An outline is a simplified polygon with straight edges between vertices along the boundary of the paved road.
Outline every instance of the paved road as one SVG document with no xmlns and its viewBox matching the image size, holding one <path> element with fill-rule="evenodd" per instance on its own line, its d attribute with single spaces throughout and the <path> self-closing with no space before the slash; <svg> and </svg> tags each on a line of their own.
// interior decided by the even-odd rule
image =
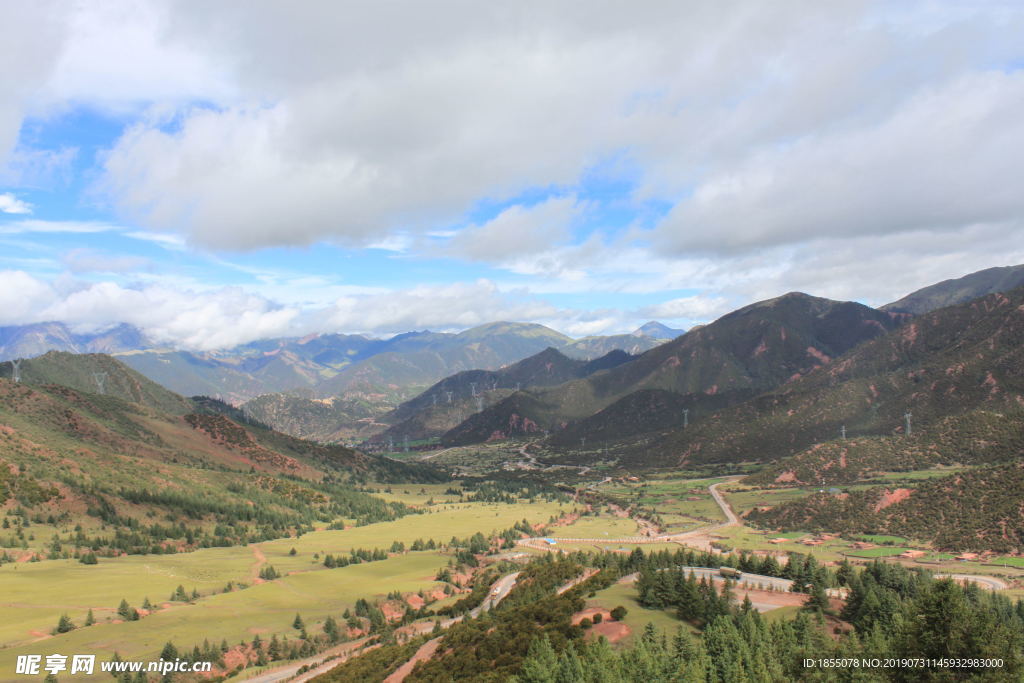
<svg viewBox="0 0 1024 683">
<path fill-rule="evenodd" d="M 1001 579 L 985 576 L 961 574 L 941 574 L 935 574 L 935 578 L 951 578 L 960 582 L 967 581 L 975 583 L 981 587 L 992 590 L 1004 590 L 1009 588 L 1009 584 Z"/>
<path fill-rule="evenodd" d="M 469 614 L 472 618 L 476 618 L 482 612 L 486 612 L 501 602 L 509 593 L 515 585 L 517 579 L 520 573 L 516 572 L 500 578 L 492 585 L 487 597 L 478 607 L 471 610 Z"/>
<path fill-rule="evenodd" d="M 325 672 L 345 661 L 357 650 L 365 644 L 368 638 L 362 638 L 357 640 L 342 644 L 312 657 L 290 663 L 281 667 L 269 670 L 251 678 L 245 679 L 246 683 L 276 683 L 280 681 L 291 680 L 303 665 L 315 665 L 329 657 L 336 656 L 341 656 L 319 667 L 314 671 L 308 672 L 310 676 Z M 307 680 L 305 674 L 301 680 Z"/>
</svg>

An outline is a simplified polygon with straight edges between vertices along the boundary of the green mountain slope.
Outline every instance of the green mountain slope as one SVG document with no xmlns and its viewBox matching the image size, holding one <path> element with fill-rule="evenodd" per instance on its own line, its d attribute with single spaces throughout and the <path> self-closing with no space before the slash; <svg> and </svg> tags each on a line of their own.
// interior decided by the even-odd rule
<svg viewBox="0 0 1024 683">
<path fill-rule="evenodd" d="M 374 441 L 417 439 L 439 436 L 459 424 L 469 416 L 497 403 L 518 391 L 561 384 L 572 379 L 590 376 L 596 372 L 613 368 L 629 361 L 632 357 L 624 351 L 614 350 L 597 359 L 587 361 L 570 358 L 557 349 L 549 347 L 541 352 L 499 370 L 474 370 L 455 374 L 437 383 L 421 394 L 400 405 L 379 420 L 393 425 L 382 433 L 374 437 Z"/>
<path fill-rule="evenodd" d="M 121 363 L 111 356 L 102 354 L 78 354 L 66 352 L 51 351 L 41 356 L 20 361 L 19 370 L 21 381 L 28 384 L 57 384 L 72 388 L 84 393 L 109 395 L 131 403 L 138 403 L 173 414 L 183 414 L 191 410 L 191 405 L 187 400 Z M 0 377 L 12 379 L 14 375 L 14 362 L 8 361 L 0 364 Z"/>
<path fill-rule="evenodd" d="M 388 519 L 410 512 L 402 506 L 390 504 L 355 490 L 362 481 L 438 481 L 444 476 L 429 467 L 377 458 L 339 446 L 322 446 L 283 435 L 250 421 L 228 405 L 206 398 L 192 402 L 157 387 L 110 357 L 52 353 L 26 363 L 22 370 L 35 369 L 20 382 L 0 380 L 0 506 L 28 519 L 49 519 L 67 526 L 82 525 L 81 545 L 101 553 L 170 551 L 248 542 L 298 533 L 318 520 L 353 519 Z M 102 395 L 55 383 L 35 383 L 56 373 L 72 384 L 81 383 L 97 367 L 105 369 L 111 391 Z M 115 395 L 114 388 L 140 399 L 132 402 Z M 40 552 L 25 539 L 20 548 L 27 553 Z M 4 544 L 20 543 L 4 536 Z"/>
<path fill-rule="evenodd" d="M 972 302 L 935 311 L 916 318 L 898 330 L 868 342 L 823 367 L 742 404 L 692 422 L 689 430 L 674 432 L 657 444 L 662 464 L 675 465 L 684 462 L 724 462 L 745 459 L 768 461 L 796 454 L 811 446 L 837 438 L 844 424 L 850 437 L 899 434 L 904 430 L 904 414 L 911 412 L 913 431 L 923 434 L 944 419 L 978 409 L 995 412 L 1017 409 L 1024 404 L 1024 288 L 1005 294 L 993 294 Z"/>
<path fill-rule="evenodd" d="M 910 435 L 862 437 L 835 440 L 813 445 L 798 454 L 782 460 L 747 478 L 748 482 L 758 484 L 788 483 L 822 485 L 847 484 L 870 478 L 882 472 L 919 470 L 941 465 L 974 465 L 1018 459 L 1024 455 L 1024 410 L 1011 408 L 1000 412 L 979 409 L 941 419 L 924 429 L 920 429 Z"/>
</svg>

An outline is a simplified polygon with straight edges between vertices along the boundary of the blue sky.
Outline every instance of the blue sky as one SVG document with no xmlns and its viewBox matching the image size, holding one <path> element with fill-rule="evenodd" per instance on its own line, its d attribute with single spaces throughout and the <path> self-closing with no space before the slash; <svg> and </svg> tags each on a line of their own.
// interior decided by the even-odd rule
<svg viewBox="0 0 1024 683">
<path fill-rule="evenodd" d="M 537 321 L 576 336 L 630 331 L 650 318 L 681 328 L 712 319 L 740 305 L 795 290 L 878 305 L 933 282 L 982 268 L 1024 262 L 1024 202 L 1013 179 L 1024 176 L 1022 8 L 1005 2 L 879 4 L 862 2 L 674 6 L 660 2 L 556 7 L 527 3 L 499 19 L 490 8 L 469 16 L 454 3 L 406 4 L 401 13 L 315 1 L 294 12 L 284 3 L 266 3 L 256 12 L 240 1 L 196 5 L 153 2 L 7 5 L 0 9 L 0 52 L 10 85 L 0 96 L 0 325 L 62 319 L 83 330 L 129 321 L 170 345 L 210 349 L 262 337 L 337 331 L 386 335 L 410 329 L 458 329 L 497 319 Z"/>
</svg>

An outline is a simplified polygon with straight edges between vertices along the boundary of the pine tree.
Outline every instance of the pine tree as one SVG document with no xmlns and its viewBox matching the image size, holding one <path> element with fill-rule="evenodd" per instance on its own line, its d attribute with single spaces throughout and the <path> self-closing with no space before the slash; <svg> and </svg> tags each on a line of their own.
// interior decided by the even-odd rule
<svg viewBox="0 0 1024 683">
<path fill-rule="evenodd" d="M 340 630 L 336 621 L 333 616 L 328 616 L 324 624 L 324 632 L 330 643 L 337 643 L 340 639 Z"/>
<path fill-rule="evenodd" d="M 92 608 L 90 608 L 87 613 L 87 616 L 84 625 L 89 626 L 95 624 L 95 620 Z"/>
<path fill-rule="evenodd" d="M 160 659 L 167 661 L 172 661 L 179 658 L 179 654 L 177 649 L 171 641 L 167 641 L 164 646 L 160 654 Z"/>
<path fill-rule="evenodd" d="M 73 623 L 70 619 L 67 614 L 63 614 L 60 618 L 56 627 L 54 630 L 54 634 L 61 634 L 66 633 L 74 629 L 75 627 Z"/>
<path fill-rule="evenodd" d="M 304 622 L 299 614 L 297 613 L 291 627 L 297 630 L 301 630 L 305 628 Z"/>
<path fill-rule="evenodd" d="M 117 612 L 120 617 L 125 620 L 131 620 L 131 609 L 129 605 L 125 599 L 122 599 L 119 605 Z"/>
</svg>

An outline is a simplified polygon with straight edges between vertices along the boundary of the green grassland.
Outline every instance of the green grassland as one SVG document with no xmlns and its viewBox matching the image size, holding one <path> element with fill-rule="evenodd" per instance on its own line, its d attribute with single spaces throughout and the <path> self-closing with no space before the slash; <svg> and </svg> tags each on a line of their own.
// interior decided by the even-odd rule
<svg viewBox="0 0 1024 683">
<path fill-rule="evenodd" d="M 632 634 L 613 646 L 617 648 L 628 648 L 641 635 L 648 624 L 652 624 L 660 631 L 671 637 L 681 627 L 691 632 L 696 632 L 690 625 L 676 618 L 672 611 L 647 609 L 639 604 L 635 587 L 631 584 L 616 583 L 605 589 L 597 592 L 595 596 L 586 600 L 586 606 L 611 610 L 618 606 L 624 606 L 628 611 L 623 621 L 630 629 Z"/>
<path fill-rule="evenodd" d="M 678 533 L 691 530 L 712 522 L 725 521 L 721 511 L 707 490 L 708 486 L 724 480 L 718 478 L 688 479 L 664 476 L 637 483 L 619 483 L 601 487 L 601 494 L 620 505 L 653 514 L 666 533 Z"/>
<path fill-rule="evenodd" d="M 908 550 L 906 547 L 891 547 L 890 546 L 873 548 L 852 550 L 846 553 L 849 557 L 869 558 L 892 557 L 896 556 Z"/>
<path fill-rule="evenodd" d="M 755 507 L 764 506 L 775 506 L 793 500 L 805 497 L 818 490 L 818 487 L 766 488 L 752 487 L 739 484 L 730 484 L 719 489 L 726 496 L 734 511 L 738 515 L 742 515 Z"/>
<path fill-rule="evenodd" d="M 873 534 L 863 534 L 855 536 L 855 539 L 862 540 L 881 545 L 893 545 L 906 544 L 908 539 L 902 537 L 889 535 Z"/>
</svg>

